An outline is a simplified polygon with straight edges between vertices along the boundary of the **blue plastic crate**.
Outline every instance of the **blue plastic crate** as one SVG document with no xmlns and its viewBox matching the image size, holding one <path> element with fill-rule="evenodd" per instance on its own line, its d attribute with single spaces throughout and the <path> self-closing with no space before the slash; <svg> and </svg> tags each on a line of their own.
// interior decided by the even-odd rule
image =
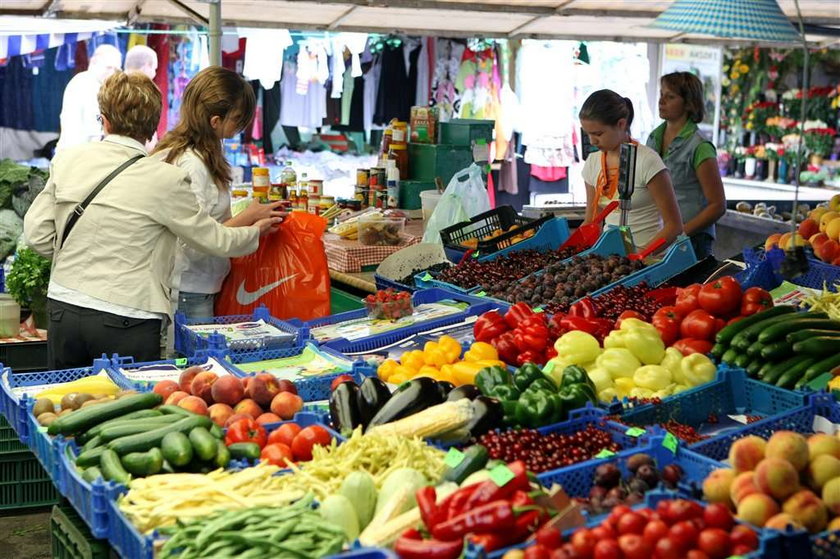
<svg viewBox="0 0 840 559">
<path fill-rule="evenodd" d="M 328 556 L 328 559 L 396 559 L 399 557 L 392 550 L 380 548 L 356 548 L 336 555 Z"/>
<path fill-rule="evenodd" d="M 630 424 L 642 426 L 654 425 L 666 422 L 672 419 L 700 430 L 711 414 L 721 417 L 728 415 L 759 415 L 768 417 L 795 409 L 804 405 L 806 400 L 805 394 L 791 391 L 748 378 L 743 369 L 728 366 L 724 364 L 719 367 L 717 378 L 713 381 L 666 398 L 659 404 L 646 404 L 623 411 L 622 421 Z M 620 404 L 614 404 L 609 410 L 614 413 L 620 413 Z"/>
<path fill-rule="evenodd" d="M 122 559 L 154 559 L 154 535 L 143 535 L 139 531 L 121 511 L 117 503 L 117 498 L 128 491 L 124 486 L 116 486 L 109 489 L 107 505 L 108 510 L 109 542 Z"/>
<path fill-rule="evenodd" d="M 309 337 L 307 330 L 271 316 L 267 307 L 261 306 L 254 310 L 251 315 L 233 315 L 203 318 L 186 319 L 182 312 L 176 313 L 174 329 L 175 333 L 175 350 L 186 356 L 191 356 L 200 350 L 211 348 L 208 337 L 196 334 L 187 327 L 191 325 L 229 324 L 262 320 L 272 325 L 281 331 L 292 335 L 293 339 L 267 337 L 237 342 L 225 343 L 232 353 L 245 352 L 261 349 L 283 349 L 303 346 Z"/>
<path fill-rule="evenodd" d="M 793 279 L 792 282 L 797 285 L 822 290 L 824 287 L 830 291 L 837 292 L 840 279 L 840 266 L 825 263 L 815 258 L 809 256 L 808 260 L 809 268 L 806 273 Z"/>
<path fill-rule="evenodd" d="M 735 276 L 744 290 L 753 287 L 759 287 L 767 290 L 771 290 L 777 287 L 782 283 L 783 279 L 779 271 L 781 264 L 784 259 L 784 251 L 774 248 L 766 252 L 748 248 L 743 251 L 744 260 L 747 266 L 745 270 Z"/>
<path fill-rule="evenodd" d="M 110 358 L 109 375 L 113 378 L 118 378 L 124 382 L 134 384 L 139 390 L 146 391 L 151 390 L 156 382 L 137 379 L 132 380 L 124 375 L 121 369 L 126 370 L 139 369 L 146 367 L 167 364 L 182 368 L 203 364 L 211 357 L 217 360 L 222 367 L 235 376 L 241 377 L 245 374 L 231 366 L 228 360 L 230 352 L 224 349 L 199 350 L 194 356 L 187 358 L 173 359 L 136 363 L 133 357 L 114 355 Z M 211 335 L 211 345 L 213 342 L 212 338 L 216 335 Z"/>
<path fill-rule="evenodd" d="M 438 319 L 423 322 L 406 327 L 375 335 L 360 338 L 352 341 L 342 338 L 334 339 L 321 343 L 322 347 L 328 347 L 340 352 L 356 353 L 372 351 L 384 346 L 390 345 L 412 335 L 447 325 L 460 323 L 472 316 L 477 316 L 497 307 L 493 303 L 486 299 L 440 289 L 428 289 L 415 292 L 412 297 L 412 301 L 415 306 L 447 300 L 452 300 L 469 304 L 466 309 Z M 367 309 L 357 310 L 317 319 L 303 324 L 311 330 L 315 328 L 367 317 Z"/>
<path fill-rule="evenodd" d="M 91 483 L 84 480 L 76 469 L 75 462 L 70 457 L 71 452 L 74 458 L 78 453 L 78 448 L 74 442 L 57 436 L 55 445 L 60 466 L 58 474 L 59 489 L 62 494 L 74 507 L 90 529 L 94 537 L 100 539 L 109 537 L 109 522 L 110 518 L 109 507 L 109 496 L 113 491 L 115 484 L 99 479 Z"/>
</svg>

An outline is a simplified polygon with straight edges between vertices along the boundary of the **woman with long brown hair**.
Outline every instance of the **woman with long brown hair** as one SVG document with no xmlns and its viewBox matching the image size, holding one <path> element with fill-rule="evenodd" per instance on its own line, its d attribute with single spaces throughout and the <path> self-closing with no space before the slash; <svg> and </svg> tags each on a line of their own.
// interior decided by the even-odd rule
<svg viewBox="0 0 840 559">
<path fill-rule="evenodd" d="M 154 152 L 158 158 L 186 170 L 190 174 L 192 188 L 200 208 L 227 227 L 249 226 L 266 217 L 282 217 L 283 213 L 275 210 L 281 203 L 261 204 L 256 200 L 236 217 L 231 217 L 230 183 L 231 169 L 223 154 L 222 139 L 233 137 L 250 124 L 254 116 L 256 100 L 250 85 L 236 73 L 218 66 L 211 66 L 198 73 L 185 88 L 181 106 L 179 123 L 157 145 Z M 189 318 L 213 316 L 215 298 L 230 268 L 229 259 L 207 255 L 180 244 L 176 262 L 176 274 L 181 270 L 177 308 Z"/>
</svg>

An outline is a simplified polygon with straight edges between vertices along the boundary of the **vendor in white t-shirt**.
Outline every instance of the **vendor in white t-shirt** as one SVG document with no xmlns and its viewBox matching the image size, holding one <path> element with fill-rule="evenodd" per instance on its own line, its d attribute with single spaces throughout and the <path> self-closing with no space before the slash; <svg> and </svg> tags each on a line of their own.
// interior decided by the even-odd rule
<svg viewBox="0 0 840 559">
<path fill-rule="evenodd" d="M 594 92 L 585 101 L 579 113 L 582 128 L 589 136 L 591 144 L 600 152 L 589 154 L 582 172 L 587 192 L 587 207 L 584 223 L 590 223 L 598 212 L 611 201 L 618 199 L 619 158 L 621 143 L 632 142 L 629 131 L 634 115 L 632 102 L 612 91 L 607 89 Z M 659 238 L 664 238 L 669 245 L 682 232 L 683 226 L 679 208 L 668 170 L 657 153 L 644 145 L 638 145 L 634 191 L 632 196 L 628 222 L 636 248 L 641 250 Z M 617 209 L 608 216 L 606 223 L 610 225 L 619 225 L 620 213 Z"/>
<path fill-rule="evenodd" d="M 103 82 L 121 68 L 122 56 L 119 50 L 112 45 L 104 44 L 96 48 L 89 62 L 88 69 L 77 74 L 69 81 L 64 91 L 60 119 L 60 135 L 55 152 L 77 145 L 99 140 L 103 137 L 102 125 L 99 119 L 100 112 L 97 96 Z"/>
</svg>

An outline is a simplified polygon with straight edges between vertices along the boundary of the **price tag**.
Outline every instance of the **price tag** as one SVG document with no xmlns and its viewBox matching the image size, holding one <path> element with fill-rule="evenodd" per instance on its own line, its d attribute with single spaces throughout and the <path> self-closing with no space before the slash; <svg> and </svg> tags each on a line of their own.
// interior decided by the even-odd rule
<svg viewBox="0 0 840 559">
<path fill-rule="evenodd" d="M 646 431 L 645 430 L 638 427 L 630 427 L 625 433 L 625 434 L 631 437 L 638 437 L 642 436 Z"/>
<path fill-rule="evenodd" d="M 457 449 L 453 447 L 454 448 L 450 448 L 444 458 L 444 464 L 450 468 L 454 468 L 461 464 L 465 458 L 465 456 L 462 452 Z"/>
<path fill-rule="evenodd" d="M 514 479 L 515 475 L 505 464 L 501 464 L 490 470 L 490 479 L 500 487 L 502 487 Z"/>
<path fill-rule="evenodd" d="M 486 296 L 486 292 L 484 291 L 480 291 L 476 293 L 475 292 L 475 296 L 480 297 L 484 297 Z"/>
<path fill-rule="evenodd" d="M 599 453 L 595 455 L 595 458 L 599 458 L 601 459 L 610 457 L 615 455 L 616 453 L 607 449 L 602 449 Z"/>
<path fill-rule="evenodd" d="M 537 307 L 533 309 L 534 314 L 535 313 L 543 313 L 544 311 L 543 307 Z"/>
<path fill-rule="evenodd" d="M 480 251 L 476 250 L 472 255 L 473 258 L 478 258 L 480 254 Z"/>
<path fill-rule="evenodd" d="M 175 365 L 178 367 L 183 367 L 187 366 L 188 361 L 187 358 L 180 358 L 175 360 Z"/>
<path fill-rule="evenodd" d="M 669 450 L 675 455 L 677 451 L 678 442 L 677 438 L 670 432 L 666 434 L 662 443 L 662 446 Z"/>
<path fill-rule="evenodd" d="M 421 277 L 422 282 L 423 281 L 430 281 L 433 279 L 431 275 L 427 272 Z"/>
</svg>

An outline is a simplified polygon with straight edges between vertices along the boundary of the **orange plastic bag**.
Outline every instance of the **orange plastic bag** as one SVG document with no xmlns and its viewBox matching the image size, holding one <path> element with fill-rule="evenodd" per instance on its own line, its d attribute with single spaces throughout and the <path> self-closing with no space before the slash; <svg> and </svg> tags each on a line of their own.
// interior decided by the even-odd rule
<svg viewBox="0 0 840 559">
<path fill-rule="evenodd" d="M 231 269 L 216 300 L 216 316 L 249 314 L 260 304 L 266 305 L 272 316 L 283 319 L 297 318 L 303 320 L 309 320 L 330 314 L 330 279 L 323 241 L 323 234 L 327 225 L 323 218 L 303 212 L 294 212 L 286 218 L 277 231 L 262 238 L 259 249 L 250 255 L 232 259 Z"/>
</svg>

